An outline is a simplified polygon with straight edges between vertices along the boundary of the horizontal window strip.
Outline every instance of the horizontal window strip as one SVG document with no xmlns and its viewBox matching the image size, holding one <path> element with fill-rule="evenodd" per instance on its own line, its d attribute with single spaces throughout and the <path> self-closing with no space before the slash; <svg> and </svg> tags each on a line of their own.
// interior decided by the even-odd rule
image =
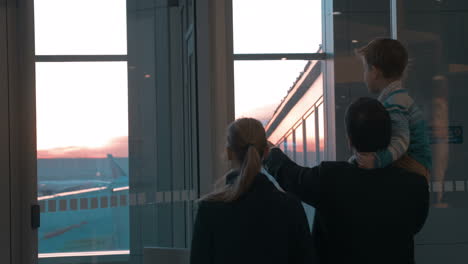
<svg viewBox="0 0 468 264">
<path fill-rule="evenodd" d="M 127 61 L 129 56 L 125 55 L 37 55 L 36 58 L 36 62 L 102 62 L 123 61 Z"/>
<path fill-rule="evenodd" d="M 326 53 L 275 53 L 271 54 L 264 53 L 260 54 L 233 54 L 234 60 L 326 60 L 328 56 L 327 55 Z"/>
</svg>

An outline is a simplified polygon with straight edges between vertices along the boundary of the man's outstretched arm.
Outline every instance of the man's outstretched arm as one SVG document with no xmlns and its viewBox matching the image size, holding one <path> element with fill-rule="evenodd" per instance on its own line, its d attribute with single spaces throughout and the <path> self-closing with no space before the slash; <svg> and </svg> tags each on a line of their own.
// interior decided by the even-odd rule
<svg viewBox="0 0 468 264">
<path fill-rule="evenodd" d="M 319 204 L 320 196 L 320 170 L 318 166 L 311 168 L 303 167 L 298 165 L 290 159 L 278 148 L 272 148 L 269 155 L 264 163 L 266 170 L 273 176 L 274 176 L 283 189 L 297 196 L 299 199 L 308 204 L 315 207 Z"/>
</svg>

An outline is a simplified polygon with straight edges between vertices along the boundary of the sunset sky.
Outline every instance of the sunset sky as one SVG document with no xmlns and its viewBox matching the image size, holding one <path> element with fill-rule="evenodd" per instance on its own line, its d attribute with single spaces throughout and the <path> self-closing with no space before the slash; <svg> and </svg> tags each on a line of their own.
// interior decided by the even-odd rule
<svg viewBox="0 0 468 264">
<path fill-rule="evenodd" d="M 234 40 L 234 53 L 316 53 L 322 40 L 321 0 L 295 0 L 291 1 L 277 0 L 233 0 Z M 235 66 L 235 97 L 236 117 L 249 116 L 264 120 L 270 118 L 274 111 L 296 79 L 304 69 L 308 61 L 236 61 Z"/>
<path fill-rule="evenodd" d="M 50 158 L 105 157 L 108 153 L 118 157 L 128 156 L 128 111 L 127 62 L 87 62 L 45 63 L 36 63 L 37 118 L 38 158 Z M 93 55 L 126 54 L 126 0 L 86 0 L 74 1 L 52 0 L 35 0 L 36 55 Z M 233 0 L 234 16 L 234 53 L 289 53 L 316 52 L 321 42 L 321 0 Z M 237 61 L 235 65 L 235 98 L 236 116 L 251 116 L 265 120 L 269 118 L 307 63 L 306 61 Z"/>
<path fill-rule="evenodd" d="M 127 144 L 122 145 L 121 141 L 116 145 L 116 140 L 128 135 L 127 69 L 127 62 L 70 62 L 66 63 L 36 63 L 37 133 L 37 145 L 39 158 L 48 157 L 105 157 L 107 153 L 126 156 L 128 151 L 121 150 L 117 151 L 117 147 L 127 149 Z"/>
</svg>

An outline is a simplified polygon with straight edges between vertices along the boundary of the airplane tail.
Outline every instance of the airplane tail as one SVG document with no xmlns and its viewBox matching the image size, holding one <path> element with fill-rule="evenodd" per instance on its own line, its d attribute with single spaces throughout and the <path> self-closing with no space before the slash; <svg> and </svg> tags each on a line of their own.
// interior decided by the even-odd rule
<svg viewBox="0 0 468 264">
<path fill-rule="evenodd" d="M 107 157 L 109 161 L 110 166 L 112 174 L 112 178 L 116 179 L 120 177 L 127 176 L 123 169 L 120 167 L 114 159 L 112 155 L 113 154 L 108 154 Z"/>
</svg>

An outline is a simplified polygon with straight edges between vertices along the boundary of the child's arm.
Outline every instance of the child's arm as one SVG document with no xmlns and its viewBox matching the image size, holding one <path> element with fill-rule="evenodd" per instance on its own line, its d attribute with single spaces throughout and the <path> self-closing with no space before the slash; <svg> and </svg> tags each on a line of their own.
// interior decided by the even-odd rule
<svg viewBox="0 0 468 264">
<path fill-rule="evenodd" d="M 399 159 L 408 151 L 410 140 L 410 133 L 408 116 L 409 114 L 406 109 L 390 108 L 392 109 L 386 108 L 389 112 L 392 123 L 392 135 L 389 147 L 385 150 L 377 152 L 375 166 L 378 168 L 382 168 L 387 166 Z"/>
<path fill-rule="evenodd" d="M 408 110 L 392 107 L 387 109 L 389 112 L 392 122 L 392 135 L 389 147 L 385 150 L 377 152 L 373 155 L 362 155 L 356 154 L 355 158 L 360 167 L 365 168 L 382 168 L 387 166 L 391 164 L 395 161 L 402 157 L 407 151 L 409 146 L 410 136 L 409 124 L 408 117 Z"/>
</svg>

